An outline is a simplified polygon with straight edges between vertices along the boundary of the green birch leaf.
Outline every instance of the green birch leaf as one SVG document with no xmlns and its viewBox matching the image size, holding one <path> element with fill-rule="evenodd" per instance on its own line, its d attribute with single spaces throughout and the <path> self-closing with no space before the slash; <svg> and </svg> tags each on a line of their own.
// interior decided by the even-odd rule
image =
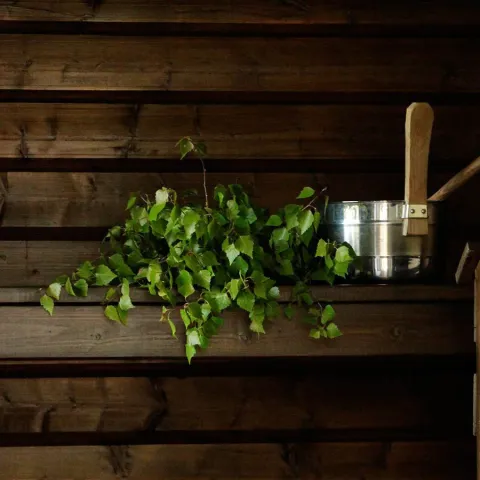
<svg viewBox="0 0 480 480">
<path fill-rule="evenodd" d="M 211 308 L 214 313 L 220 313 L 231 305 L 231 301 L 227 293 L 205 293 L 204 296 L 205 300 L 210 304 Z"/>
<path fill-rule="evenodd" d="M 206 267 L 211 266 L 215 266 L 219 265 L 217 258 L 214 252 L 208 251 L 201 254 L 200 259 L 201 263 Z"/>
<path fill-rule="evenodd" d="M 99 265 L 96 269 L 95 275 L 96 279 L 96 285 L 99 286 L 105 286 L 110 284 L 117 276 L 108 266 L 104 265 Z"/>
<path fill-rule="evenodd" d="M 183 137 L 177 144 L 178 148 L 179 146 L 180 154 L 180 160 L 182 160 L 191 152 L 195 150 L 195 146 L 191 139 L 188 137 Z"/>
<path fill-rule="evenodd" d="M 203 319 L 203 314 L 201 305 L 197 302 L 190 302 L 188 305 L 187 310 L 190 316 L 198 321 Z"/>
<path fill-rule="evenodd" d="M 310 330 L 309 337 L 313 338 L 314 339 L 320 339 L 321 337 L 321 330 L 317 328 Z"/>
<path fill-rule="evenodd" d="M 254 293 L 256 297 L 264 299 L 267 299 L 267 287 L 266 283 L 262 282 L 256 282 L 254 286 Z"/>
<path fill-rule="evenodd" d="M 157 204 L 153 205 L 149 211 L 148 216 L 149 222 L 153 222 L 157 220 L 158 216 L 163 210 L 164 209 L 166 204 L 164 203 L 155 203 Z"/>
<path fill-rule="evenodd" d="M 86 261 L 79 266 L 76 271 L 76 276 L 82 279 L 89 280 L 93 277 L 94 273 L 94 267 L 90 261 Z"/>
<path fill-rule="evenodd" d="M 344 246 L 340 246 L 336 251 L 335 257 L 335 261 L 339 263 L 349 262 L 353 260 L 350 254 L 348 247 Z"/>
<path fill-rule="evenodd" d="M 134 273 L 130 267 L 126 264 L 122 254 L 117 253 L 109 257 L 108 261 L 111 267 L 122 277 L 134 276 Z"/>
<path fill-rule="evenodd" d="M 178 275 L 176 281 L 179 293 L 186 298 L 193 294 L 195 290 L 193 286 L 193 281 L 192 277 L 189 272 L 185 270 L 181 270 Z"/>
<path fill-rule="evenodd" d="M 292 264 L 291 260 L 287 259 L 283 259 L 280 261 L 281 269 L 281 274 L 286 276 L 290 276 L 294 275 L 293 265 Z"/>
<path fill-rule="evenodd" d="M 187 212 L 186 212 L 184 216 L 183 215 L 182 223 L 184 227 L 187 238 L 189 238 L 195 233 L 195 229 L 197 224 L 200 219 L 200 215 L 196 212 L 192 210 L 191 210 Z"/>
<path fill-rule="evenodd" d="M 231 265 L 236 258 L 240 255 L 240 251 L 238 250 L 234 244 L 228 244 L 228 240 L 226 239 L 227 240 L 223 243 L 222 248 L 226 255 L 230 264 Z"/>
<path fill-rule="evenodd" d="M 169 318 L 167 318 L 168 323 L 170 327 L 172 336 L 175 338 L 177 338 L 176 335 L 176 327 L 172 320 Z"/>
<path fill-rule="evenodd" d="M 305 292 L 306 293 L 302 293 L 299 295 L 299 299 L 305 303 L 306 305 L 310 306 L 313 304 L 313 300 L 310 294 Z"/>
<path fill-rule="evenodd" d="M 266 224 L 266 226 L 272 226 L 277 227 L 281 225 L 282 223 L 282 219 L 277 215 L 271 215 Z"/>
<path fill-rule="evenodd" d="M 86 280 L 84 279 L 79 279 L 79 280 L 75 282 L 73 286 L 75 291 L 82 297 L 87 297 L 88 293 L 88 284 Z"/>
<path fill-rule="evenodd" d="M 254 223 L 258 218 L 255 212 L 252 208 L 248 208 L 247 211 L 245 218 L 250 225 Z"/>
<path fill-rule="evenodd" d="M 181 309 L 180 311 L 180 315 L 186 328 L 189 329 L 187 328 L 191 325 L 192 321 L 188 313 L 185 309 Z"/>
<path fill-rule="evenodd" d="M 127 205 L 126 210 L 130 210 L 136 203 L 137 198 L 135 197 L 137 196 L 131 196 L 128 201 Z"/>
<path fill-rule="evenodd" d="M 40 299 L 40 303 L 44 310 L 48 312 L 50 316 L 52 316 L 54 308 L 54 302 L 52 298 L 47 295 L 43 295 Z"/>
<path fill-rule="evenodd" d="M 324 326 L 325 325 L 333 320 L 336 314 L 335 311 L 331 305 L 326 305 L 323 310 L 322 313 L 321 318 L 321 322 Z"/>
<path fill-rule="evenodd" d="M 326 333 L 328 338 L 332 339 L 337 337 L 342 336 L 342 332 L 341 332 L 336 324 L 332 322 L 328 324 L 325 328 Z"/>
<path fill-rule="evenodd" d="M 230 220 L 235 220 L 238 216 L 239 212 L 239 208 L 237 202 L 233 199 L 227 201 L 227 215 Z"/>
<path fill-rule="evenodd" d="M 221 226 L 227 225 L 228 221 L 223 215 L 216 211 L 213 213 L 213 217 L 217 223 Z"/>
<path fill-rule="evenodd" d="M 133 304 L 129 295 L 122 295 L 119 301 L 118 308 L 125 312 L 131 309 L 135 308 Z"/>
<path fill-rule="evenodd" d="M 326 267 L 330 270 L 333 266 L 334 264 L 332 259 L 330 255 L 328 253 L 325 257 L 325 263 Z"/>
<path fill-rule="evenodd" d="M 197 329 L 190 329 L 186 331 L 187 337 L 187 344 L 192 346 L 201 345 L 200 337 L 199 333 Z"/>
<path fill-rule="evenodd" d="M 127 279 L 123 279 L 122 281 L 121 292 L 122 295 L 129 296 L 130 294 L 130 287 L 129 283 Z"/>
<path fill-rule="evenodd" d="M 315 232 L 317 231 L 320 225 L 321 217 L 321 213 L 320 215 L 319 211 L 315 211 L 314 216 L 314 220 L 313 224 Z"/>
<path fill-rule="evenodd" d="M 309 198 L 313 196 L 315 192 L 315 190 L 310 187 L 304 187 L 300 193 L 297 197 L 297 199 L 302 199 Z"/>
<path fill-rule="evenodd" d="M 298 226 L 298 217 L 301 210 L 301 206 L 294 204 L 290 204 L 285 207 L 285 212 L 286 226 L 287 230 L 290 230 Z"/>
<path fill-rule="evenodd" d="M 166 234 L 170 233 L 175 225 L 180 215 L 180 207 L 176 204 L 172 209 L 170 213 L 165 231 Z"/>
<path fill-rule="evenodd" d="M 224 201 L 227 191 L 224 185 L 217 185 L 214 190 L 214 198 L 219 204 L 222 208 Z"/>
<path fill-rule="evenodd" d="M 251 258 L 253 258 L 253 248 L 254 244 L 251 236 L 247 235 L 248 236 L 241 236 L 236 240 L 235 245 L 236 249 L 240 252 L 250 257 Z"/>
<path fill-rule="evenodd" d="M 234 261 L 231 266 L 231 268 L 236 274 L 240 274 L 244 276 L 247 274 L 249 267 L 248 263 L 240 256 L 238 256 Z"/>
<path fill-rule="evenodd" d="M 162 206 L 162 211 L 165 206 L 165 205 L 168 201 L 169 197 L 169 192 L 167 188 L 163 187 L 163 188 L 156 191 L 155 196 L 155 205 L 159 205 Z"/>
<path fill-rule="evenodd" d="M 278 287 L 276 286 L 273 287 L 272 286 L 268 292 L 268 297 L 271 299 L 276 299 L 280 297 L 280 291 Z"/>
<path fill-rule="evenodd" d="M 106 293 L 105 298 L 105 300 L 108 302 L 112 300 L 116 295 L 117 292 L 115 288 L 111 287 L 111 289 L 110 287 Z"/>
<path fill-rule="evenodd" d="M 196 352 L 195 346 L 186 344 L 188 345 L 185 345 L 185 351 L 188 362 L 190 364 L 193 357 L 195 356 Z"/>
<path fill-rule="evenodd" d="M 334 270 L 333 271 L 337 276 L 345 278 L 346 274 L 347 274 L 350 262 L 341 262 L 343 263 L 336 262 L 334 266 Z"/>
<path fill-rule="evenodd" d="M 253 308 L 249 316 L 251 320 L 250 326 L 250 330 L 257 333 L 265 333 L 264 329 L 263 324 L 265 317 L 265 307 L 263 303 L 256 303 Z"/>
<path fill-rule="evenodd" d="M 160 264 L 156 261 L 151 261 L 149 265 L 147 270 L 147 274 L 146 277 L 149 283 L 154 284 L 158 283 L 160 281 L 161 269 Z"/>
<path fill-rule="evenodd" d="M 66 275 L 62 275 L 56 278 L 54 283 L 58 283 L 62 286 L 65 286 L 65 284 L 67 280 L 69 277 Z"/>
<path fill-rule="evenodd" d="M 54 283 L 50 284 L 46 292 L 47 295 L 52 298 L 56 300 L 60 300 L 60 297 L 62 286 L 60 283 Z"/>
<path fill-rule="evenodd" d="M 211 306 L 207 303 L 203 303 L 201 306 L 201 315 L 203 319 L 203 320 L 207 320 L 211 313 Z"/>
<path fill-rule="evenodd" d="M 65 284 L 65 289 L 67 293 L 71 296 L 76 296 L 76 293 L 74 292 L 72 284 L 70 278 L 68 278 Z"/>
<path fill-rule="evenodd" d="M 230 296 L 232 299 L 233 300 L 235 300 L 239 292 L 241 281 L 240 279 L 232 279 L 230 282 L 229 286 L 229 290 Z"/>
<path fill-rule="evenodd" d="M 108 305 L 105 309 L 104 312 L 105 316 L 110 320 L 120 322 L 120 318 L 116 307 L 112 305 Z"/>
<path fill-rule="evenodd" d="M 315 257 L 325 257 L 327 254 L 327 244 L 324 239 L 320 239 L 317 245 L 316 254 L 315 252 Z"/>
<path fill-rule="evenodd" d="M 208 270 L 200 270 L 200 271 L 193 274 L 193 277 L 194 283 L 207 290 L 210 290 L 210 286 L 212 275 Z"/>
<path fill-rule="evenodd" d="M 311 210 L 307 209 L 307 210 L 302 211 L 299 216 L 299 223 L 300 233 L 303 234 L 310 228 L 313 224 L 314 219 Z"/>
<path fill-rule="evenodd" d="M 274 230 L 273 231 L 271 237 L 273 244 L 277 244 L 280 242 L 285 241 L 283 242 L 288 242 L 290 235 L 286 228 L 282 227 L 283 228 L 278 228 Z"/>
<path fill-rule="evenodd" d="M 253 293 L 251 291 L 247 290 L 242 290 L 238 295 L 236 299 L 236 302 L 239 307 L 248 312 L 252 312 L 255 302 L 255 297 Z"/>
</svg>

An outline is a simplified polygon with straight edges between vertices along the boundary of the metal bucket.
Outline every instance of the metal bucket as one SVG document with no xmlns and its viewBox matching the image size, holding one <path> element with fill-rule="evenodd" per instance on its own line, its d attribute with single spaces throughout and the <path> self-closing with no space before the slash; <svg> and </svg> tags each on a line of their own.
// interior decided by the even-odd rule
<svg viewBox="0 0 480 480">
<path fill-rule="evenodd" d="M 405 203 L 402 199 L 401 201 L 356 201 L 332 202 L 327 206 L 325 223 L 327 227 L 329 238 L 338 242 L 348 242 L 354 249 L 358 257 L 350 273 L 350 279 L 368 279 L 376 281 L 424 279 L 434 275 L 436 267 L 435 261 L 438 208 L 438 203 L 428 202 L 428 236 L 403 236 L 402 231 Z"/>
</svg>

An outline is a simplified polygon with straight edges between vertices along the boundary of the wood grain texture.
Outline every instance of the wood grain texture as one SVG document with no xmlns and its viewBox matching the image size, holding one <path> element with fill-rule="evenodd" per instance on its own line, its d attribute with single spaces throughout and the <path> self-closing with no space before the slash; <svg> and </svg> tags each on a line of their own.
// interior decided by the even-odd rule
<svg viewBox="0 0 480 480">
<path fill-rule="evenodd" d="M 3 227 L 109 227 L 126 219 L 125 205 L 131 193 L 153 195 L 157 189 L 166 186 L 175 189 L 180 193 L 193 188 L 202 193 L 202 174 L 189 172 L 165 173 L 22 172 L 11 172 L 4 175 L 8 191 L 8 200 L 5 205 L 2 223 Z M 238 183 L 243 185 L 255 204 L 273 211 L 295 201 L 297 195 L 305 185 L 320 190 L 326 187 L 331 200 L 400 200 L 403 196 L 403 175 L 395 173 L 382 174 L 374 173 L 367 174 L 339 173 L 209 173 L 206 179 L 210 190 L 218 183 L 227 184 Z M 480 213 L 480 204 L 469 200 L 478 191 L 480 177 L 476 177 L 447 202 L 446 208 L 452 213 L 447 217 L 457 227 L 477 224 L 476 219 Z M 430 187 L 433 191 L 451 176 L 444 173 L 431 176 Z"/>
<path fill-rule="evenodd" d="M 332 443 L 301 445 L 254 444 L 246 445 L 183 445 L 54 447 L 26 448 L 0 448 L 0 461 L 2 465 L 0 479 L 33 480 L 40 478 L 47 480 L 65 480 L 73 478 L 109 480 L 128 478 L 132 480 L 149 480 L 158 479 L 160 474 L 163 479 L 218 478 L 236 480 L 240 478 L 278 480 L 284 478 L 339 480 L 356 480 L 360 478 L 375 480 L 449 480 L 456 478 L 468 479 L 473 478 L 474 466 L 473 440 L 455 442 L 369 443 Z"/>
<path fill-rule="evenodd" d="M 405 106 L 353 105 L 170 105 L 145 104 L 0 103 L 0 158 L 15 158 L 28 169 L 35 168 L 35 159 L 48 159 L 117 158 L 127 163 L 127 158 L 178 159 L 177 140 L 185 135 L 200 136 L 205 140 L 211 159 L 334 159 L 378 159 L 378 163 L 404 157 L 404 128 Z M 433 163 L 441 161 L 455 165 L 456 161 L 466 162 L 478 155 L 480 128 L 478 109 L 471 106 L 439 106 L 435 108 L 436 118 L 431 149 Z"/>
<path fill-rule="evenodd" d="M 343 303 L 406 302 L 457 302 L 470 301 L 474 298 L 470 287 L 459 287 L 452 285 L 358 285 L 346 285 L 332 286 L 324 285 L 317 285 L 310 288 L 312 298 L 316 301 Z M 0 304 L 36 303 L 42 293 L 42 289 L 33 287 L 13 287 L 5 288 L 0 286 Z M 70 297 L 63 290 L 57 303 L 69 304 L 74 303 L 101 303 L 104 299 L 107 291 L 107 287 L 90 287 L 88 298 L 80 297 Z M 130 295 L 134 303 L 145 303 L 152 304 L 165 302 L 159 297 L 150 295 L 145 289 L 132 288 Z M 286 303 L 290 301 L 293 287 L 287 286 L 280 286 L 280 294 L 277 300 L 281 303 Z M 74 253 L 76 243 L 66 242 L 66 252 Z M 68 271 L 73 272 L 76 266 L 72 264 Z M 45 287 L 45 285 L 38 285 L 38 287 Z"/>
<path fill-rule="evenodd" d="M 405 127 L 405 194 L 404 198 L 409 210 L 408 215 L 412 209 L 415 212 L 416 208 L 410 208 L 410 205 L 421 205 L 420 209 L 427 213 L 427 187 L 429 154 L 434 115 L 433 110 L 429 104 L 425 103 L 413 103 L 407 108 Z M 427 218 L 407 218 L 403 219 L 403 235 L 428 235 L 428 231 L 429 227 Z"/>
<path fill-rule="evenodd" d="M 102 377 L 96 378 L 0 379 L 0 433 L 110 432 L 237 431 L 259 430 L 272 431 L 284 430 L 399 429 L 438 430 L 441 423 L 443 432 L 470 432 L 471 384 L 469 375 L 454 373 L 433 373 L 426 375 L 360 375 L 356 373 L 344 374 L 324 372 L 307 376 L 212 378 Z M 456 416 L 445 416 L 445 410 L 458 412 Z M 186 402 L 184 398 L 194 398 L 195 402 Z"/>
<path fill-rule="evenodd" d="M 64 0 L 60 2 L 49 0 L 21 0 L 0 5 L 0 19 L 5 21 L 108 22 L 213 23 L 224 23 L 332 25 L 376 24 L 387 25 L 438 25 L 442 26 L 455 25 L 466 25 L 478 23 L 478 5 L 466 2 L 459 3 L 450 0 L 417 2 L 409 1 L 401 5 L 381 3 L 377 4 L 367 4 L 356 1 L 346 3 L 339 0 L 326 2 L 319 0 L 312 0 L 303 3 L 308 7 L 301 9 L 303 2 L 298 2 L 299 7 L 287 2 L 282 3 L 271 0 L 244 0 L 232 2 L 225 0 L 183 0 L 172 2 L 161 0 L 152 1 L 134 0 L 110 0 L 99 3 L 90 3 L 80 0 Z M 415 15 L 407 14 L 413 8 Z"/>
<path fill-rule="evenodd" d="M 225 313 L 225 324 L 218 335 L 210 341 L 210 346 L 202 355 L 212 357 L 230 357 L 249 356 L 262 357 L 399 355 L 444 355 L 467 354 L 472 352 L 473 323 L 471 319 L 473 309 L 470 302 L 462 304 L 367 304 L 339 304 L 336 308 L 338 323 L 345 335 L 333 341 L 315 341 L 308 337 L 309 326 L 299 321 L 291 322 L 281 317 L 266 325 L 267 336 L 258 336 L 249 331 L 247 317 L 238 311 Z M 138 306 L 131 314 L 128 328 L 105 319 L 102 308 L 98 306 L 58 306 L 53 317 L 49 317 L 39 306 L 25 307 L 0 307 L 0 348 L 4 359 L 39 358 L 90 358 L 147 357 L 176 358 L 184 356 L 184 328 L 177 309 L 172 316 L 176 324 L 179 340 L 172 338 L 168 326 L 159 323 L 160 307 Z"/>
<path fill-rule="evenodd" d="M 480 67 L 476 61 L 480 50 L 480 40 L 473 38 L 359 38 L 352 42 L 348 39 L 336 38 L 251 38 L 125 37 L 38 35 L 14 35 L 3 35 L 0 50 L 0 89 L 49 90 L 155 90 L 178 91 L 244 91 L 361 92 L 478 92 L 480 88 Z"/>
</svg>

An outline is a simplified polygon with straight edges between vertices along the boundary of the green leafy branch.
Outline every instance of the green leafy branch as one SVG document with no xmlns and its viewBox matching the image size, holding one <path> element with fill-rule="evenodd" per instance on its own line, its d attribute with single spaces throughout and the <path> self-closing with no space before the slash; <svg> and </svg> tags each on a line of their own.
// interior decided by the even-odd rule
<svg viewBox="0 0 480 480">
<path fill-rule="evenodd" d="M 185 351 L 189 362 L 199 349 L 207 348 L 210 340 L 223 325 L 222 315 L 228 308 L 248 312 L 251 331 L 261 334 L 265 333 L 265 323 L 281 315 L 279 284 L 294 285 L 291 301 L 283 310 L 287 318 L 293 318 L 296 312 L 303 312 L 303 320 L 312 325 L 311 338 L 334 338 L 342 334 L 334 321 L 334 309 L 313 299 L 308 288 L 314 282 L 333 283 L 336 277 L 345 277 L 355 254 L 349 245 L 326 241 L 322 237 L 322 212 L 313 188 L 305 187 L 296 198 L 309 203 L 291 203 L 272 214 L 253 204 L 241 185 L 217 185 L 213 191 L 214 206 L 210 207 L 204 161 L 207 149 L 187 136 L 179 142 L 181 158 L 193 153 L 201 160 L 204 172 L 205 205 L 192 202 L 192 198 L 181 198 L 174 190 L 164 187 L 156 191 L 154 198 L 132 196 L 127 203 L 128 216 L 123 225 L 112 226 L 105 239 L 108 248 L 97 260 L 83 262 L 71 276 L 62 276 L 50 285 L 40 300 L 43 306 L 51 315 L 63 289 L 70 295 L 86 297 L 90 286 L 107 286 L 105 316 L 111 320 L 126 325 L 129 311 L 135 308 L 130 295 L 131 287 L 143 289 L 165 301 L 159 320 L 169 324 L 173 336 L 178 332 L 171 316 L 178 304 L 186 335 Z"/>
</svg>

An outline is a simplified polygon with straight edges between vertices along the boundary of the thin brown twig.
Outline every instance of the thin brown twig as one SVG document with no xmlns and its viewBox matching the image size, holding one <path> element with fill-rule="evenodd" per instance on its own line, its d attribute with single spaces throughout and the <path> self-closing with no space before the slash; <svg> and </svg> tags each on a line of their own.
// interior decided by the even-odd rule
<svg viewBox="0 0 480 480">
<path fill-rule="evenodd" d="M 205 196 L 205 207 L 208 208 L 209 208 L 208 197 L 207 187 L 206 172 L 205 164 L 202 157 L 200 155 L 199 158 L 202 165 L 203 173 L 203 184 Z"/>
<path fill-rule="evenodd" d="M 302 211 L 305 210 L 311 206 L 312 206 L 312 205 L 318 198 L 318 196 L 316 196 L 306 205 L 305 205 L 303 209 L 302 210 Z M 315 206 L 314 208 L 316 209 Z"/>
</svg>

